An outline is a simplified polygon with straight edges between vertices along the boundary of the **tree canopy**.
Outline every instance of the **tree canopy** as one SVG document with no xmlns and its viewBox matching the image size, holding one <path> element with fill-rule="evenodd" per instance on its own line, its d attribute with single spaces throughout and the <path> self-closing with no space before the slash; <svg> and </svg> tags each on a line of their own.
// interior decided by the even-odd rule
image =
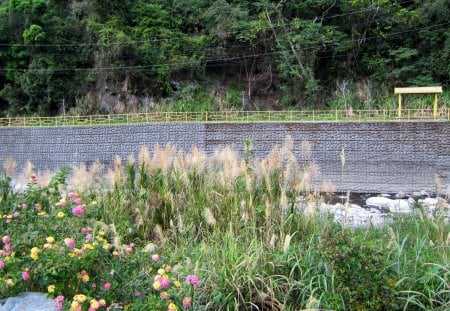
<svg viewBox="0 0 450 311">
<path fill-rule="evenodd" d="M 243 93 L 248 99 L 277 97 L 282 107 L 311 105 L 315 107 L 329 107 L 336 92 L 343 94 L 351 87 L 363 90 L 368 94 L 361 105 L 370 105 L 370 97 L 387 87 L 415 85 L 419 86 L 437 84 L 448 86 L 450 81 L 450 0 L 273 0 L 250 1 L 244 0 L 64 0 L 10 0 L 0 3 L 0 115 L 52 115 L 62 113 L 61 109 L 72 108 L 82 113 L 115 112 L 118 104 L 137 108 L 151 107 L 150 102 L 171 96 L 181 83 L 188 81 L 199 84 L 219 78 L 224 87 L 232 86 Z"/>
</svg>

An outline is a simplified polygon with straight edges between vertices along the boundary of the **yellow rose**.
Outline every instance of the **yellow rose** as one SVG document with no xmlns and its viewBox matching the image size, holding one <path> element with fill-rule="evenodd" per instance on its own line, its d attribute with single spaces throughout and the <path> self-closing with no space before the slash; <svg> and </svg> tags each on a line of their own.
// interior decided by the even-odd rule
<svg viewBox="0 0 450 311">
<path fill-rule="evenodd" d="M 55 291 L 55 285 L 49 285 L 48 288 L 48 292 L 50 293 L 54 293 Z"/>
</svg>

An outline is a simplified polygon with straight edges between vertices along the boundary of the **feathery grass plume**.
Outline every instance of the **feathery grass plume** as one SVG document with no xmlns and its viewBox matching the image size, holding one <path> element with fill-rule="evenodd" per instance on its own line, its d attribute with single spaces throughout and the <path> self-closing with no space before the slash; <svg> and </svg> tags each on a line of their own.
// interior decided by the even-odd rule
<svg viewBox="0 0 450 311">
<path fill-rule="evenodd" d="M 241 220 L 245 223 L 243 224 L 247 224 L 249 220 L 249 215 L 247 209 L 245 200 L 241 200 L 240 206 L 241 208 Z"/>
<path fill-rule="evenodd" d="M 293 190 L 295 186 L 296 185 L 300 182 L 299 180 L 299 176 L 300 166 L 294 154 L 289 154 L 288 156 L 287 154 L 287 159 L 285 164 L 285 168 L 282 175 L 283 177 L 283 187 L 288 190 Z"/>
<path fill-rule="evenodd" d="M 266 228 L 270 228 L 271 227 L 272 219 L 272 206 L 269 201 L 270 200 L 266 199 L 265 204 L 265 214 Z"/>
<path fill-rule="evenodd" d="M 237 153 L 229 146 L 226 146 L 225 148 L 214 151 L 214 154 L 211 162 L 213 166 L 213 170 L 218 171 L 218 175 L 219 183 L 226 189 L 230 189 L 234 186 L 236 178 L 239 176 L 240 172 Z"/>
<path fill-rule="evenodd" d="M 153 231 L 155 238 L 163 243 L 165 243 L 167 239 L 164 235 L 163 233 L 163 229 L 162 229 L 161 225 L 157 224 L 154 228 Z"/>
<path fill-rule="evenodd" d="M 324 180 L 321 185 L 321 192 L 326 194 L 329 195 L 334 194 L 336 190 L 335 186 L 331 180 Z"/>
<path fill-rule="evenodd" d="M 265 159 L 265 173 L 268 174 L 272 171 L 277 170 L 281 170 L 282 166 L 282 154 L 280 149 L 277 145 L 271 149 L 271 150 Z"/>
<path fill-rule="evenodd" d="M 116 155 L 114 159 L 114 170 L 117 171 L 121 171 L 122 169 L 122 160 L 120 156 L 118 155 Z"/>
<path fill-rule="evenodd" d="M 441 178 L 438 174 L 434 174 L 434 180 L 436 187 L 436 195 L 438 195 L 442 193 L 443 187 L 443 183 Z"/>
<path fill-rule="evenodd" d="M 184 223 L 182 218 L 181 213 L 177 213 L 177 224 L 178 232 L 181 233 L 184 231 Z"/>
<path fill-rule="evenodd" d="M 86 165 L 82 164 L 81 165 L 74 167 L 70 176 L 68 184 L 76 191 L 83 193 L 85 192 L 93 186 L 94 180 L 94 176 L 87 170 Z"/>
<path fill-rule="evenodd" d="M 311 150 L 311 143 L 308 141 L 303 140 L 301 143 L 301 154 L 304 162 L 307 163 L 311 160 L 312 155 Z"/>
<path fill-rule="evenodd" d="M 291 154 L 293 149 L 294 144 L 294 140 L 292 139 L 291 135 L 287 135 L 284 140 L 281 151 L 281 154 L 286 155 Z"/>
<path fill-rule="evenodd" d="M 129 154 L 127 158 L 127 165 L 135 165 L 136 161 L 134 156 L 133 154 Z"/>
<path fill-rule="evenodd" d="M 31 161 L 27 161 L 27 162 L 24 169 L 22 171 L 18 176 L 17 181 L 18 179 L 18 184 L 21 185 L 25 186 L 30 180 L 30 175 L 31 177 L 34 173 L 34 166 L 32 162 Z"/>
<path fill-rule="evenodd" d="M 134 218 L 134 222 L 136 226 L 137 229 L 139 230 L 144 223 L 144 218 L 141 209 L 137 208 L 134 208 L 134 213 L 135 217 Z"/>
<path fill-rule="evenodd" d="M 138 155 L 138 163 L 141 168 L 144 165 L 145 168 L 148 164 L 149 166 L 151 162 L 150 152 L 149 149 L 147 145 L 143 145 L 140 149 Z M 150 169 L 151 168 L 146 168 L 149 173 Z"/>
<path fill-rule="evenodd" d="M 278 239 L 278 236 L 276 234 L 272 234 L 269 244 L 270 249 L 273 250 L 275 249 L 275 246 Z"/>
<path fill-rule="evenodd" d="M 279 205 L 282 213 L 281 214 L 282 219 L 287 216 L 286 215 L 288 210 L 288 204 L 289 204 L 285 189 L 282 189 L 280 196 L 280 203 Z"/>
<path fill-rule="evenodd" d="M 210 208 L 205 208 L 204 213 L 204 217 L 206 221 L 209 225 L 214 226 L 216 225 L 216 220 Z"/>
<path fill-rule="evenodd" d="M 447 236 L 446 242 L 445 245 L 450 246 L 450 231 Z"/>
<path fill-rule="evenodd" d="M 343 169 L 345 165 L 346 160 L 345 155 L 345 147 L 342 147 L 340 154 L 340 156 L 341 168 Z"/>
<path fill-rule="evenodd" d="M 176 156 L 177 152 L 176 148 L 172 147 L 170 143 L 167 143 L 164 148 L 161 148 L 158 143 L 154 146 L 153 153 L 151 161 L 152 165 L 150 166 L 154 169 L 159 169 L 163 171 L 167 171 L 172 165 L 173 161 Z"/>
<path fill-rule="evenodd" d="M 34 166 L 32 162 L 31 161 L 27 161 L 26 166 L 25 172 L 27 176 L 28 179 L 33 173 L 34 175 Z"/>
<path fill-rule="evenodd" d="M 3 169 L 6 175 L 12 177 L 14 174 L 16 170 L 17 166 L 17 164 L 15 160 L 12 156 L 8 156 L 5 160 L 3 164 Z"/>
<path fill-rule="evenodd" d="M 106 184 L 112 187 L 121 182 L 120 174 L 118 174 L 113 169 L 109 168 L 108 168 L 106 172 L 105 177 Z"/>
<path fill-rule="evenodd" d="M 200 174 L 204 172 L 206 168 L 207 164 L 207 155 L 201 150 L 196 146 L 195 146 L 191 149 L 190 153 L 187 158 L 187 165 L 189 170 Z"/>
<path fill-rule="evenodd" d="M 286 253 L 288 252 L 290 245 L 292 237 L 291 235 L 287 234 L 285 237 L 283 247 L 283 252 Z"/>
<path fill-rule="evenodd" d="M 316 204 L 312 200 L 308 200 L 308 201 L 304 210 L 304 215 L 307 216 L 311 217 L 315 216 L 316 212 Z"/>
<path fill-rule="evenodd" d="M 305 310 L 311 310 L 311 311 L 315 310 L 319 310 L 320 306 L 320 301 L 317 299 L 312 295 L 309 298 L 308 302 L 305 307 Z"/>
<path fill-rule="evenodd" d="M 388 248 L 395 247 L 397 247 L 398 243 L 397 245 L 397 238 L 395 233 L 392 227 L 389 227 L 389 234 L 390 240 L 388 244 Z"/>
<path fill-rule="evenodd" d="M 38 172 L 37 177 L 37 184 L 38 188 L 42 188 L 40 189 L 47 187 L 51 181 L 54 174 L 53 172 L 49 170 L 45 170 L 44 172 Z"/>
<path fill-rule="evenodd" d="M 346 198 L 346 200 L 344 204 L 345 214 L 347 216 L 350 206 L 350 191 L 347 191 Z"/>
</svg>

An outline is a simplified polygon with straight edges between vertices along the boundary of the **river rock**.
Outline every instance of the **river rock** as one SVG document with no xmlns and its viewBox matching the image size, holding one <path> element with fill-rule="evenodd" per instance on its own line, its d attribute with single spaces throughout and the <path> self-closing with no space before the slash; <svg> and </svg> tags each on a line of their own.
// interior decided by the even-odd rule
<svg viewBox="0 0 450 311">
<path fill-rule="evenodd" d="M 366 200 L 366 205 L 371 206 L 369 207 L 374 207 L 386 209 L 389 209 L 389 206 L 395 201 L 391 199 L 384 197 L 380 196 L 378 197 L 371 197 Z"/>
<path fill-rule="evenodd" d="M 411 206 L 410 205 L 407 200 L 402 200 L 404 199 L 400 200 L 392 200 L 394 201 L 390 203 L 388 207 L 390 212 L 395 213 L 408 213 L 412 212 Z"/>
<path fill-rule="evenodd" d="M 323 215 L 329 213 L 333 215 L 335 220 L 340 223 L 347 226 L 354 227 L 361 227 L 373 225 L 378 226 L 382 225 L 385 221 L 385 216 L 380 210 L 373 208 L 364 208 L 355 204 L 347 205 L 339 203 L 334 205 L 324 204 L 319 205 L 319 213 Z"/>
<path fill-rule="evenodd" d="M 400 191 L 395 195 L 396 200 L 397 199 L 404 199 L 406 196 L 404 192 Z"/>
<path fill-rule="evenodd" d="M 438 204 L 438 199 L 434 198 L 425 198 L 425 199 L 418 201 L 429 207 L 430 206 L 434 206 Z"/>
<path fill-rule="evenodd" d="M 413 191 L 415 192 L 411 192 L 413 193 L 411 194 L 413 198 L 417 198 L 421 196 L 421 193 L 416 191 Z"/>
<path fill-rule="evenodd" d="M 6 298 L 0 302 L 0 311 L 57 311 L 55 303 L 53 299 L 49 299 L 46 294 L 34 292 L 25 292 L 19 294 L 15 297 Z"/>
<path fill-rule="evenodd" d="M 407 200 L 410 205 L 411 206 L 417 203 L 416 200 L 411 197 L 409 198 L 407 199 L 409 200 Z"/>
</svg>

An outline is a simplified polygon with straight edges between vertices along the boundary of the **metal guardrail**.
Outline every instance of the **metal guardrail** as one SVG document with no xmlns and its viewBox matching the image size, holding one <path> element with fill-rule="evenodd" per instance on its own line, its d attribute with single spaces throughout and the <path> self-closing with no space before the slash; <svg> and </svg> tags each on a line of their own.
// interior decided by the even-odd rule
<svg viewBox="0 0 450 311">
<path fill-rule="evenodd" d="M 103 115 L 77 116 L 37 117 L 28 117 L 0 118 L 0 127 L 25 127 L 70 126 L 97 125 L 143 124 L 147 123 L 194 122 L 328 122 L 383 122 L 424 120 L 431 121 L 450 121 L 450 108 L 442 108 L 435 113 L 432 109 L 406 109 L 402 110 L 402 114 L 398 116 L 398 110 L 320 110 L 298 111 L 236 111 L 192 112 L 157 112 Z"/>
</svg>

